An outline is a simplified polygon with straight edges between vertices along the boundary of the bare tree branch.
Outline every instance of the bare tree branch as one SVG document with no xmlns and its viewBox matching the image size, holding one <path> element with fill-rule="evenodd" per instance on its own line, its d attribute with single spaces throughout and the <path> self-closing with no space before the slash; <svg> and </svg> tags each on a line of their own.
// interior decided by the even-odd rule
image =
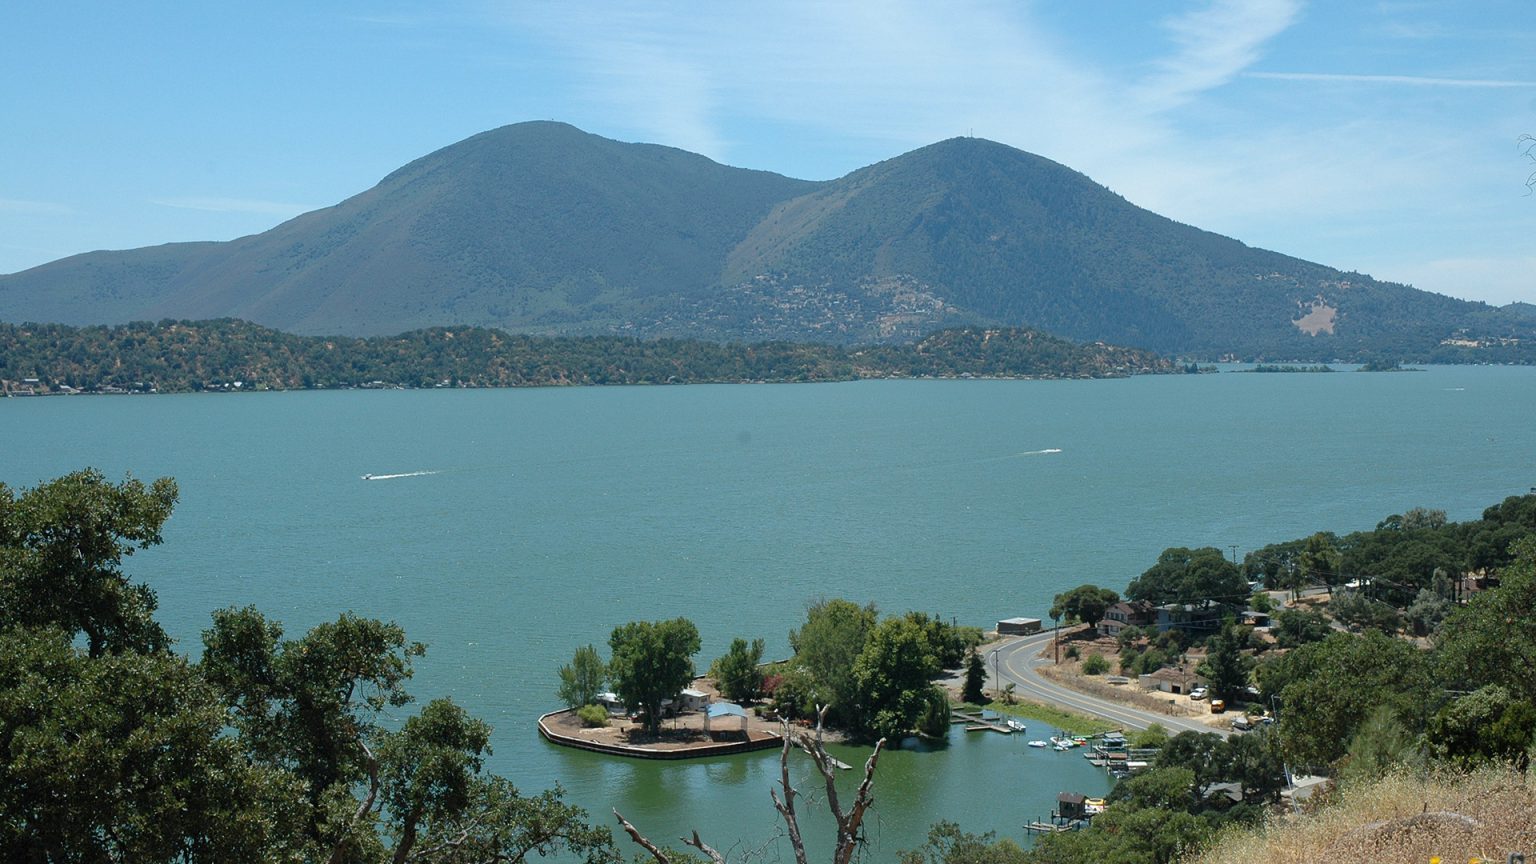
<svg viewBox="0 0 1536 864">
<path fill-rule="evenodd" d="M 670 864 L 670 858 L 658 847 L 644 836 L 614 808 L 613 813 L 622 827 L 634 842 L 650 853 L 659 864 Z"/>
<path fill-rule="evenodd" d="M 684 841 L 686 844 L 698 849 L 709 857 L 714 864 L 726 864 L 726 859 L 722 854 L 702 841 L 698 832 L 694 830 L 690 839 Z"/>
<path fill-rule="evenodd" d="M 784 820 L 797 864 L 808 864 L 804 845 L 798 824 L 795 808 L 795 798 L 798 794 L 791 783 L 789 769 L 789 755 L 794 739 L 788 719 L 785 720 L 781 756 L 781 785 L 783 792 L 782 801 L 777 793 L 770 790 L 770 795 L 776 809 Z M 824 708 L 818 714 L 824 714 Z"/>
</svg>

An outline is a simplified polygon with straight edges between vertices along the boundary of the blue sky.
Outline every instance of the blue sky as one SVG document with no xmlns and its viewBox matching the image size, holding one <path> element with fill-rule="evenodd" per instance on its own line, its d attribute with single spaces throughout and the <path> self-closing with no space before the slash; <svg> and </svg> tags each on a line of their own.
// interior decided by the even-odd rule
<svg viewBox="0 0 1536 864">
<path fill-rule="evenodd" d="M 81 251 L 246 235 L 362 191 L 409 160 L 488 128 L 530 119 L 558 119 L 610 138 L 671 144 L 734 165 L 823 180 L 944 138 L 973 133 L 1043 155 L 1081 171 L 1141 206 L 1254 245 L 1468 299 L 1536 302 L 1536 205 L 1518 139 L 1536 132 L 1536 5 L 1527 0 L 1308 3 L 1297 0 L 994 2 L 979 0 L 860 2 L 571 3 L 446 0 L 435 2 L 96 3 L 21 0 L 0 11 L 0 270 L 12 272 Z"/>
</svg>

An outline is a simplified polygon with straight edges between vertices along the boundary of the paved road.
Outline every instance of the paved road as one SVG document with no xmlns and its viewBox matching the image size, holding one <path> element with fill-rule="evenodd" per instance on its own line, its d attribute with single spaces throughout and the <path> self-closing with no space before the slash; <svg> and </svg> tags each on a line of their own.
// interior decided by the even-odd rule
<svg viewBox="0 0 1536 864">
<path fill-rule="evenodd" d="M 1021 638 L 1006 642 L 988 652 L 985 659 L 989 677 L 996 671 L 1003 684 L 992 681 L 993 688 L 1013 683 L 1019 695 L 1102 718 L 1125 728 L 1144 729 L 1154 723 L 1160 724 L 1172 733 L 1186 731 L 1230 733 L 1190 718 L 1166 715 L 1094 696 L 1064 687 L 1040 675 L 1036 668 L 1052 663 L 1050 659 L 1036 656 L 1051 643 L 1052 633 L 1048 631 L 1041 634 Z"/>
</svg>

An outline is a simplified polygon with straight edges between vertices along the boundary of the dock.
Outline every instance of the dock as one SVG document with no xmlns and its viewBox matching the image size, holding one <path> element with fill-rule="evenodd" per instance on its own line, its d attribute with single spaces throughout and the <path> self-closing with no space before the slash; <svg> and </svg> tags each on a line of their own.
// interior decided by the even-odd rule
<svg viewBox="0 0 1536 864">
<path fill-rule="evenodd" d="M 991 731 L 1006 734 L 1013 734 L 1014 730 L 1006 725 L 993 722 L 979 715 L 970 712 L 952 711 L 951 718 L 951 723 L 966 723 L 965 731 Z"/>
</svg>

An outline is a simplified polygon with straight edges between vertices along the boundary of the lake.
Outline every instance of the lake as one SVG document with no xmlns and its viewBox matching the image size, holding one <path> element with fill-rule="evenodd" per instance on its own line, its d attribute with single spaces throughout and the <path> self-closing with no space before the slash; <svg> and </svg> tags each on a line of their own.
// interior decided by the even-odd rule
<svg viewBox="0 0 1536 864">
<path fill-rule="evenodd" d="M 364 391 L 0 400 L 0 481 L 19 488 L 89 465 L 113 478 L 175 476 L 182 495 L 161 547 L 133 556 L 127 569 L 159 591 L 161 622 L 192 652 L 213 608 L 254 603 L 294 635 L 345 610 L 396 621 L 429 647 L 411 688 L 423 700 L 447 694 L 496 727 L 490 767 L 532 792 L 558 782 L 603 825 L 614 806 L 661 842 L 697 828 L 715 847 L 789 857 L 767 794 L 778 773 L 775 751 L 675 765 L 606 758 L 553 747 L 536 736 L 535 717 L 553 707 L 557 670 L 582 643 L 605 649 L 609 631 L 628 620 L 689 616 L 702 633 L 701 670 L 737 636 L 766 639 L 769 656 L 782 657 L 810 599 L 842 596 L 895 613 L 917 608 L 990 629 L 999 618 L 1044 615 L 1055 593 L 1086 581 L 1120 589 L 1169 546 L 1216 546 L 1234 555 L 1320 530 L 1355 531 L 1416 506 L 1440 508 L 1459 521 L 1536 484 L 1536 368 L 1438 367 L 1415 373 L 1228 374 L 1089 381 L 904 381 L 821 384 L 447 391 Z M 871 838 L 881 859 L 917 844 L 937 819 L 1022 839 L 1021 824 L 1049 813 L 1057 791 L 1104 792 L 1108 782 L 1077 755 L 1028 750 L 1021 737 L 958 733 L 941 752 L 893 752 L 881 760 Z M 859 764 L 865 753 L 848 747 L 838 755 Z M 808 760 L 796 756 L 796 775 L 807 780 Z M 831 831 L 821 818 L 806 833 Z"/>
</svg>

